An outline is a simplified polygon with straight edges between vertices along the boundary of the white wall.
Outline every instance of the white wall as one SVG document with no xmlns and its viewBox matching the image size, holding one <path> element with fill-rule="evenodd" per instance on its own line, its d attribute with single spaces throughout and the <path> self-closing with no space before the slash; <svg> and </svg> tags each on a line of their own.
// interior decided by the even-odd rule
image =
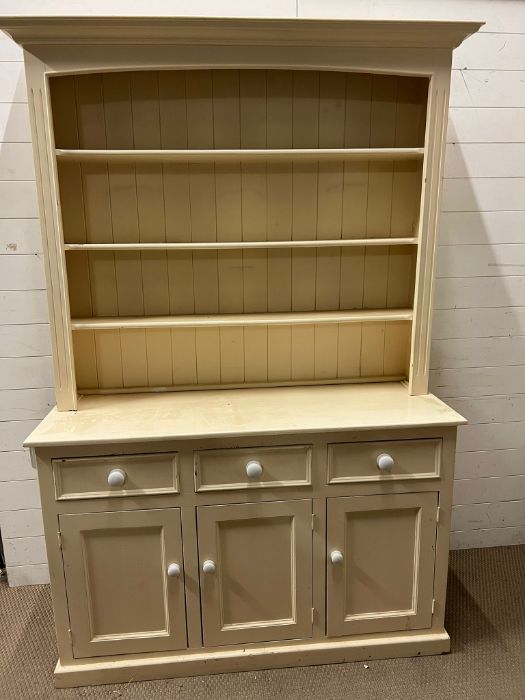
<svg viewBox="0 0 525 700">
<path fill-rule="evenodd" d="M 525 542 L 525 2 L 515 0 L 307 0 L 260 0 L 249 3 L 249 14 L 265 16 L 443 18 L 481 19 L 487 22 L 481 33 L 471 38 L 455 53 L 441 226 L 432 355 L 432 390 L 470 419 L 459 435 L 452 542 L 453 547 L 476 547 Z M 51 358 L 35 191 L 21 52 L 7 39 L 0 41 L 0 522 L 11 585 L 46 581 L 48 577 L 35 473 L 20 443 L 53 403 Z M 246 14 L 245 1 L 236 0 L 191 2 L 192 14 Z M 12 12 L 42 8 L 40 2 L 9 2 L 4 2 Z M 175 15 L 186 3 L 157 1 L 156 5 Z M 145 2 L 128 0 L 125 5 L 139 14 Z M 109 5 L 89 2 L 89 13 Z M 83 6 L 83 2 L 69 3 L 70 13 Z"/>
</svg>

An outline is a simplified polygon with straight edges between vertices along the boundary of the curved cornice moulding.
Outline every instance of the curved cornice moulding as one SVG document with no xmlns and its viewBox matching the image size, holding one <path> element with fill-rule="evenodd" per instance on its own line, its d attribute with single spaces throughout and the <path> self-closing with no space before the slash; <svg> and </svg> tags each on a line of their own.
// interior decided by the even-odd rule
<svg viewBox="0 0 525 700">
<path fill-rule="evenodd" d="M 472 21 L 410 20 L 347 20 L 221 18 L 151 17 L 102 17 L 34 16 L 30 17 L 0 16 L 0 28 L 22 46 L 42 44 L 156 44 L 171 43 L 184 44 L 306 46 L 408 48 L 455 49 L 464 39 L 478 30 L 485 23 Z"/>
</svg>

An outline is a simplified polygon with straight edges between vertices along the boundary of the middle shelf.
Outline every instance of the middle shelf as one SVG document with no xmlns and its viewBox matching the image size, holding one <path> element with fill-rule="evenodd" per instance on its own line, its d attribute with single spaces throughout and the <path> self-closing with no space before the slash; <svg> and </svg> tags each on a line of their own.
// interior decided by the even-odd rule
<svg viewBox="0 0 525 700">
<path fill-rule="evenodd" d="M 394 238 L 324 239 L 301 240 L 241 241 L 180 242 L 100 243 L 66 243 L 63 248 L 67 251 L 112 251 L 126 251 L 169 250 L 173 251 L 192 250 L 221 250 L 254 249 L 295 248 L 336 248 L 374 246 L 395 246 L 418 245 L 418 238 L 414 237 Z"/>
<path fill-rule="evenodd" d="M 374 309 L 372 310 L 333 311 L 290 312 L 282 313 L 257 313 L 167 316 L 123 317 L 75 318 L 71 319 L 71 327 L 73 331 L 145 328 L 179 328 L 257 326 L 292 325 L 305 324 L 310 325 L 348 323 L 364 323 L 394 321 L 410 321 L 414 315 L 412 309 Z"/>
<path fill-rule="evenodd" d="M 98 161 L 107 162 L 185 162 L 191 163 L 214 162 L 318 161 L 363 160 L 373 161 L 396 160 L 422 160 L 424 153 L 424 147 L 357 148 L 268 148 L 252 149 L 246 148 L 224 149 L 62 149 L 56 149 L 56 156 L 59 161 L 92 162 Z"/>
</svg>

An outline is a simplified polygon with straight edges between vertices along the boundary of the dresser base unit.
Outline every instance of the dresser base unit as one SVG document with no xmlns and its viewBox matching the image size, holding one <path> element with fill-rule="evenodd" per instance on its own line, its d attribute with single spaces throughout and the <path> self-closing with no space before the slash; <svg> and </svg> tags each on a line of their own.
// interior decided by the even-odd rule
<svg viewBox="0 0 525 700">
<path fill-rule="evenodd" d="M 398 658 L 442 654 L 450 651 L 450 637 L 443 629 L 418 632 L 402 632 L 390 634 L 366 635 L 330 640 L 291 641 L 285 644 L 270 644 L 201 651 L 192 650 L 183 653 L 155 654 L 125 658 L 83 660 L 69 664 L 58 662 L 55 671 L 55 684 L 57 688 L 166 679 L 202 675 L 352 662 L 391 658 Z"/>
<path fill-rule="evenodd" d="M 432 395 L 410 396 L 404 383 L 385 383 L 372 386 L 350 385 L 169 393 L 158 397 L 148 395 L 90 396 L 81 399 L 78 412 L 52 411 L 28 439 L 38 468 L 60 660 L 55 673 L 58 686 L 67 686 L 440 653 L 450 650 L 444 619 L 456 428 L 464 419 Z"/>
</svg>

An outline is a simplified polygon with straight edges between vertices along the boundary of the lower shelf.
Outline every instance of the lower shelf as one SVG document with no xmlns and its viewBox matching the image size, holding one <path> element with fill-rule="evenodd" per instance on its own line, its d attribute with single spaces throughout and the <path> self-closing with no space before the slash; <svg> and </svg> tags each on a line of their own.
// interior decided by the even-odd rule
<svg viewBox="0 0 525 700">
<path fill-rule="evenodd" d="M 154 328 L 160 329 L 171 328 L 230 327 L 288 325 L 310 325 L 344 323 L 368 323 L 390 321 L 412 321 L 413 314 L 412 309 L 379 309 L 361 310 L 345 311 L 321 311 L 278 313 L 213 314 L 207 315 L 157 316 L 89 318 L 71 320 L 71 328 L 75 331 L 88 330 Z"/>
<path fill-rule="evenodd" d="M 60 688 L 161 679 L 199 675 L 247 671 L 349 662 L 386 658 L 396 658 L 447 653 L 450 649 L 450 637 L 444 629 L 356 636 L 331 640 L 296 641 L 281 643 L 217 648 L 206 650 L 190 650 L 168 654 L 131 655 L 126 657 L 106 659 L 96 658 L 65 664 L 58 662 L 55 671 L 55 686 Z"/>
</svg>

